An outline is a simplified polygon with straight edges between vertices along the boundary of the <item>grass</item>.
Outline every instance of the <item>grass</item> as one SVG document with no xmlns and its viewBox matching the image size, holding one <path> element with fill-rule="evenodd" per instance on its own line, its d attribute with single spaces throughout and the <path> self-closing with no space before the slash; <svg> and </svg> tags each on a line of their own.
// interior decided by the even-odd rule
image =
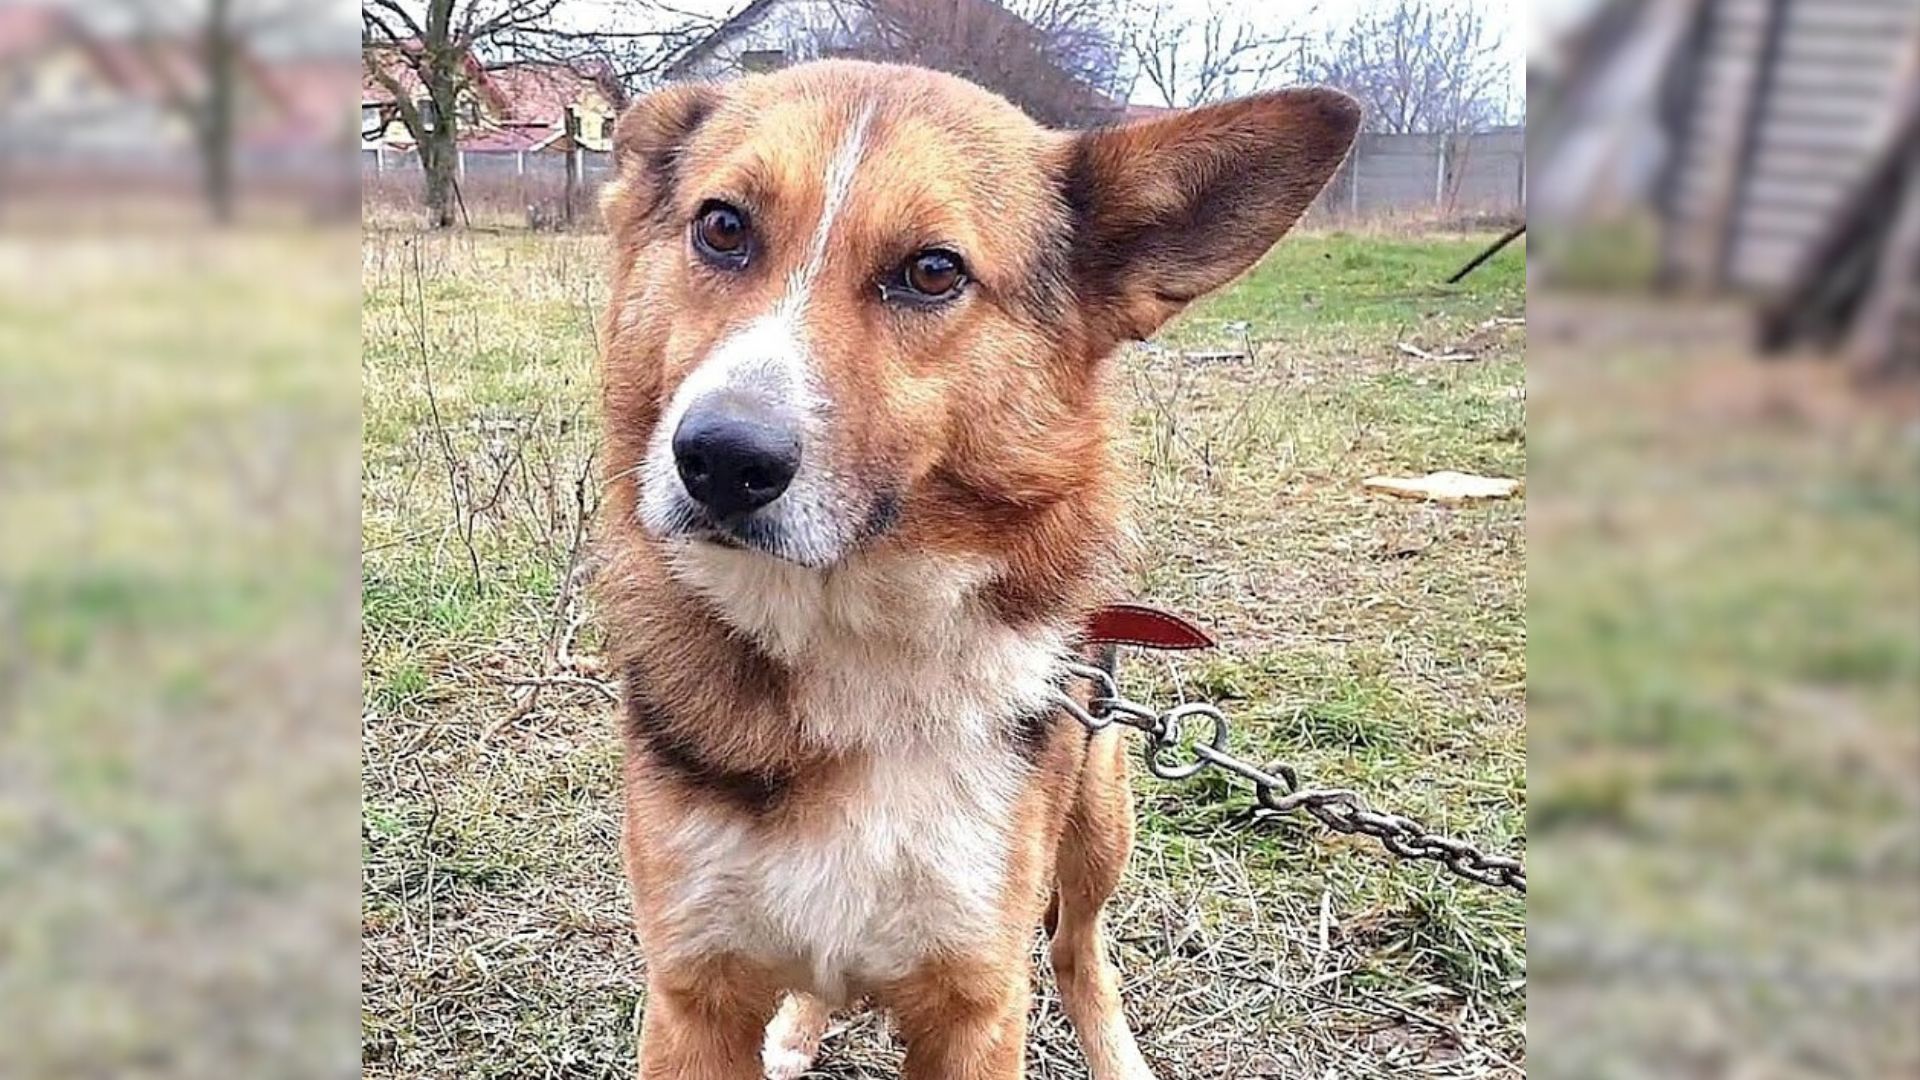
<svg viewBox="0 0 1920 1080">
<path fill-rule="evenodd" d="M 1920 653 L 1913 618 L 1920 605 L 1920 447 L 1897 387 L 1851 388 L 1829 364 L 1757 364 L 1722 343 L 1739 340 L 1742 326 L 1646 309 L 1591 306 L 1545 310 L 1558 325 L 1534 358 L 1533 605 L 1530 610 L 1534 977 L 1534 1068 L 1545 1077 L 1651 1075 L 1912 1076 L 1920 1067 L 1914 1024 L 1913 934 L 1920 925 Z"/>
<path fill-rule="evenodd" d="M 339 588 L 353 561 L 355 399 L 350 378 L 358 299 L 351 275 L 354 234 L 122 234 L 0 238 L 0 777 L 0 1004 L 15 1029 L 0 1045 L 0 1076 L 339 1076 L 338 1044 L 352 1018 L 350 882 L 356 847 L 344 824 L 358 798 L 350 744 L 352 593 Z"/>
<path fill-rule="evenodd" d="M 601 284 L 596 237 L 370 235 L 363 255 L 364 1061 L 369 1077 L 620 1076 L 630 1071 L 642 979 L 616 856 L 617 743 L 607 701 L 591 687 L 518 685 L 547 670 L 565 628 L 578 522 L 593 511 L 594 389 L 592 322 Z M 1151 553 L 1136 577 L 1138 595 L 1194 615 L 1218 631 L 1225 647 L 1204 660 L 1132 660 L 1123 672 L 1128 691 L 1160 700 L 1198 696 L 1226 703 L 1242 754 L 1293 762 L 1311 782 L 1350 784 L 1377 804 L 1499 850 L 1524 847 L 1524 534 L 1519 501 L 1457 510 L 1389 500 L 1360 491 L 1365 475 L 1446 468 L 1523 475 L 1522 328 L 1524 252 L 1510 251 L 1458 288 L 1435 285 L 1486 242 L 1482 236 L 1401 238 L 1309 233 L 1290 240 L 1249 276 L 1119 363 L 1116 390 L 1128 403 L 1138 522 Z M 1162 1077 L 1521 1075 L 1524 1059 L 1523 901 L 1388 858 L 1370 841 L 1338 837 L 1303 819 L 1254 819 L 1247 793 L 1209 776 L 1184 784 L 1141 782 L 1141 838 L 1112 923 L 1132 1019 Z M 876 1017 L 858 1016 L 831 1041 L 817 1076 L 891 1076 L 900 1053 Z M 1031 1045 L 1032 1075 L 1053 1080 L 1085 1075 L 1044 976 Z M 1401 353 L 1398 344 L 1474 350 L 1473 363 L 1430 363 Z M 1200 351 L 1241 352 L 1238 359 L 1187 360 Z M 591 660 L 591 625 L 573 646 Z"/>
</svg>

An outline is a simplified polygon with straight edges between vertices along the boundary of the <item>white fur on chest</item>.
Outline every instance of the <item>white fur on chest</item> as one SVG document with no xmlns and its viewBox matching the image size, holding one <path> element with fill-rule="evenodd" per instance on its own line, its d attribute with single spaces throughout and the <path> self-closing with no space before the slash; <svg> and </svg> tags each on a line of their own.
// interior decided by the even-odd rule
<svg viewBox="0 0 1920 1080">
<path fill-rule="evenodd" d="M 994 931 L 1005 881 L 1009 818 L 1015 794 L 1011 769 L 959 769 L 926 750 L 876 761 L 864 783 L 810 827 L 802 839 L 708 807 L 693 811 L 671 840 L 685 870 L 674 891 L 674 916 L 680 924 L 673 948 L 693 954 L 726 953 L 804 973 L 805 989 L 833 1002 L 843 1000 L 856 988 L 904 977 L 933 947 L 962 943 Z"/>
<path fill-rule="evenodd" d="M 974 598 L 989 569 L 978 564 L 914 559 L 842 570 L 839 580 L 742 553 L 715 550 L 678 560 L 675 571 L 719 605 L 730 622 L 791 666 L 796 722 L 822 747 L 856 756 L 864 764 L 844 796 L 810 812 L 803 828 L 782 828 L 718 807 L 695 807 L 665 835 L 680 867 L 668 907 L 674 949 L 690 954 L 729 952 L 807 973 L 812 993 L 835 1000 L 856 987 L 903 977 L 932 949 L 974 941 L 997 930 L 1007 878 L 1015 808 L 1027 767 L 1007 735 L 1010 719 L 1046 704 L 1067 637 L 1061 628 L 1009 628 L 981 612 Z"/>
</svg>

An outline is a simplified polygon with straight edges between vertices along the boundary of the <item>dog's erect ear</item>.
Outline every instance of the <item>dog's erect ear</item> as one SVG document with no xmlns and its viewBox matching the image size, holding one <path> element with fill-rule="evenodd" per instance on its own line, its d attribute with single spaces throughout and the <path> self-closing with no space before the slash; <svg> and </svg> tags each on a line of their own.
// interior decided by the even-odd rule
<svg viewBox="0 0 1920 1080">
<path fill-rule="evenodd" d="M 672 86 L 647 94 L 628 107 L 618 119 L 613 136 L 613 163 L 617 179 L 603 188 L 602 203 L 604 215 L 617 232 L 627 223 L 654 215 L 671 195 L 679 152 L 723 99 L 725 91 L 717 85 L 697 83 Z"/>
<path fill-rule="evenodd" d="M 1079 134 L 1073 138 L 1065 178 L 1065 198 L 1073 218 L 1070 267 L 1075 292 L 1116 341 L 1147 338 L 1190 301 L 1230 281 L 1255 263 L 1303 214 L 1345 158 L 1360 123 L 1361 109 L 1351 97 L 1328 88 L 1302 88 L 1272 92 L 1131 124 Z"/>
</svg>

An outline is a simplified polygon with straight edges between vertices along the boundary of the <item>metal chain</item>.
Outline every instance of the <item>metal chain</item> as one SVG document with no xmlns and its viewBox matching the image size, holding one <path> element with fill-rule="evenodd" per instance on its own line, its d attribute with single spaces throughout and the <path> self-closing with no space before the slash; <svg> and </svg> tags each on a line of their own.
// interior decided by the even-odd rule
<svg viewBox="0 0 1920 1080">
<path fill-rule="evenodd" d="M 1055 702 L 1094 733 L 1116 724 L 1146 733 L 1145 763 L 1154 776 L 1174 781 L 1188 778 L 1214 766 L 1252 782 L 1260 806 L 1278 815 L 1302 810 L 1337 832 L 1372 836 L 1395 856 L 1437 862 L 1461 877 L 1483 884 L 1526 892 L 1525 868 L 1519 859 L 1503 854 L 1487 854 L 1469 842 L 1429 832 L 1420 823 L 1402 815 L 1373 811 L 1354 790 L 1302 788 L 1295 768 L 1281 762 L 1258 767 L 1229 752 L 1230 725 L 1226 715 L 1209 703 L 1185 703 L 1160 712 L 1120 695 L 1113 673 L 1098 667 L 1071 661 L 1065 665 L 1070 676 L 1092 682 L 1096 692 L 1084 706 L 1063 689 L 1055 693 Z M 1193 746 L 1191 761 L 1168 761 L 1167 752 L 1181 744 L 1185 725 L 1202 721 L 1211 726 L 1206 738 Z"/>
</svg>

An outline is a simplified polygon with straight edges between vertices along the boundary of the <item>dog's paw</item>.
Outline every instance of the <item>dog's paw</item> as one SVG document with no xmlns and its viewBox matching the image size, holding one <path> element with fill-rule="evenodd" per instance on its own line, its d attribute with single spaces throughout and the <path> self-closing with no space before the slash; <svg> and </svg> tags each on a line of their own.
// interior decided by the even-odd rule
<svg viewBox="0 0 1920 1080">
<path fill-rule="evenodd" d="M 808 1072 L 816 1057 L 829 1020 L 828 1010 L 819 1000 L 805 994 L 791 994 L 786 997 L 778 1013 L 768 1026 L 762 1052 L 764 1080 L 798 1080 Z"/>
</svg>

